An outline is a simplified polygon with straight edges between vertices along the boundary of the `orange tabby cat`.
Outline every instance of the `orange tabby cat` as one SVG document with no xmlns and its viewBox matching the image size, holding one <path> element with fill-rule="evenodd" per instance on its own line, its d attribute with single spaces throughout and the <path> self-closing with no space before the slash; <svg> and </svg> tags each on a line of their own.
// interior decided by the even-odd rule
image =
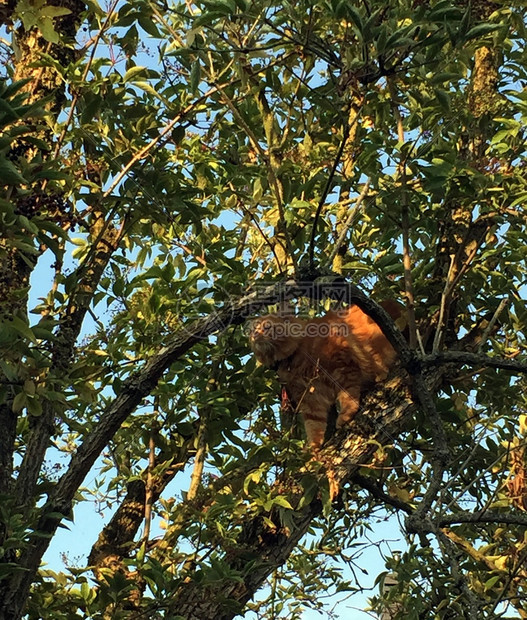
<svg viewBox="0 0 527 620">
<path fill-rule="evenodd" d="M 308 440 L 315 450 L 323 444 L 328 413 L 333 403 L 338 403 L 337 429 L 352 419 L 359 407 L 361 390 L 372 383 L 384 380 L 396 358 L 396 353 L 376 323 L 356 306 L 353 305 L 339 312 L 330 311 L 324 317 L 307 320 L 292 316 L 268 315 L 254 320 L 250 325 L 249 344 L 259 362 L 277 369 L 278 376 L 294 404 L 303 417 Z M 397 302 L 389 301 L 380 304 L 395 321 L 403 316 L 404 309 Z"/>
</svg>

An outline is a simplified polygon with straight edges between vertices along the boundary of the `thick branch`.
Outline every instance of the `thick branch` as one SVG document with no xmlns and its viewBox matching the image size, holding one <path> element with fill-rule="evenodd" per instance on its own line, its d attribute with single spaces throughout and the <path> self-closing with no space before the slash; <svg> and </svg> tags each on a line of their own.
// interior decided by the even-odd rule
<svg viewBox="0 0 527 620">
<path fill-rule="evenodd" d="M 94 292 L 111 257 L 119 245 L 124 229 L 117 230 L 101 217 L 94 224 L 94 233 L 98 233 L 94 242 L 90 260 L 78 268 L 79 281 L 76 290 L 72 295 L 53 345 L 50 381 L 57 377 L 63 377 L 70 367 L 75 345 Z M 32 506 L 35 489 L 51 436 L 54 432 L 56 411 L 53 401 L 44 401 L 42 414 L 33 422 L 25 453 L 15 486 L 15 495 L 27 510 Z"/>
<path fill-rule="evenodd" d="M 505 370 L 518 374 L 527 372 L 527 362 L 504 358 L 493 357 L 485 354 L 473 353 L 462 351 L 446 351 L 425 356 L 422 360 L 423 366 L 435 366 L 445 364 L 456 364 L 487 367 Z"/>
<path fill-rule="evenodd" d="M 416 400 L 421 406 L 429 422 L 433 442 L 432 477 L 430 484 L 422 500 L 418 506 L 414 514 L 407 518 L 408 524 L 425 518 L 443 485 L 443 477 L 450 454 L 447 439 L 442 420 L 437 409 L 433 398 L 427 386 L 422 374 L 419 373 L 413 376 L 413 393 Z"/>
<path fill-rule="evenodd" d="M 146 491 L 144 480 L 134 480 L 127 484 L 127 493 L 117 510 L 109 522 L 100 533 L 90 552 L 88 559 L 88 564 L 94 567 L 97 575 L 99 568 L 111 566 L 114 570 L 122 565 L 123 558 L 127 556 L 132 547 L 134 539 L 145 517 Z M 174 478 L 176 474 L 184 469 L 186 461 L 174 463 L 153 480 L 151 492 L 151 503 L 157 501 L 166 487 Z"/>
<path fill-rule="evenodd" d="M 145 484 L 143 480 L 134 480 L 128 483 L 126 496 L 111 520 L 103 529 L 99 535 L 97 542 L 93 546 L 88 559 L 89 564 L 95 566 L 97 577 L 99 568 L 110 568 L 114 570 L 121 565 L 123 556 L 130 550 L 131 544 L 144 517 L 145 501 Z"/>
<path fill-rule="evenodd" d="M 391 495 L 384 490 L 381 485 L 378 484 L 373 480 L 358 473 L 351 476 L 350 481 L 355 484 L 368 491 L 370 495 L 388 505 L 392 506 L 398 510 L 401 510 L 409 514 L 413 513 L 413 508 L 405 502 Z"/>
<path fill-rule="evenodd" d="M 245 526 L 233 551 L 226 551 L 223 559 L 238 579 L 217 585 L 189 582 L 184 586 L 172 601 L 170 608 L 187 620 L 229 620 L 239 613 L 272 572 L 284 563 L 293 549 L 308 530 L 312 520 L 323 511 L 321 503 L 317 498 L 308 505 L 299 509 L 298 504 L 303 492 L 298 488 L 287 498 L 295 508 L 293 519 L 287 520 L 292 526 L 285 528 L 281 525 L 279 517 L 271 512 L 252 518 Z M 340 487 L 355 476 L 361 464 L 370 460 L 378 445 L 392 442 L 402 429 L 413 408 L 413 404 L 404 382 L 400 376 L 392 379 L 364 398 L 362 412 L 355 419 L 351 427 L 338 432 L 322 451 L 321 457 L 331 463 L 334 480 Z M 424 378 L 428 389 L 434 390 L 441 384 L 443 368 L 429 373 Z M 275 528 L 269 527 L 269 520 L 275 524 Z"/>
<path fill-rule="evenodd" d="M 106 445 L 111 440 L 126 418 L 154 388 L 161 377 L 174 361 L 183 355 L 198 341 L 217 331 L 224 330 L 228 325 L 241 322 L 255 310 L 288 296 L 292 298 L 298 289 L 292 282 L 273 286 L 249 295 L 234 303 L 226 305 L 225 309 L 213 315 L 195 321 L 175 334 L 171 344 L 166 347 L 143 367 L 126 381 L 121 392 L 110 404 L 98 423 L 73 456 L 67 471 L 49 495 L 36 528 L 37 536 L 20 555 L 19 564 L 23 570 L 14 575 L 3 591 L 3 609 L 8 610 L 5 617 L 14 620 L 19 618 L 32 581 L 47 547 L 63 516 L 70 513 L 74 496 L 84 478 Z"/>
<path fill-rule="evenodd" d="M 473 512 L 463 511 L 447 516 L 442 516 L 437 522 L 439 527 L 445 527 L 462 523 L 485 523 L 506 524 L 527 526 L 527 513 L 513 512 L 504 513 L 488 511 L 484 511 Z"/>
</svg>

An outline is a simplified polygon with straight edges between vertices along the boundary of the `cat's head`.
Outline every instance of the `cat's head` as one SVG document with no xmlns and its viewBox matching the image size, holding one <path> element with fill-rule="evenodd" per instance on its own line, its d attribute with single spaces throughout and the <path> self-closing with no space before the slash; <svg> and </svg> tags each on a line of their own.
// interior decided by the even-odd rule
<svg viewBox="0 0 527 620">
<path fill-rule="evenodd" d="M 249 344 L 255 355 L 256 359 L 266 366 L 271 366 L 276 362 L 283 360 L 291 356 L 299 346 L 300 339 L 302 336 L 303 321 L 293 316 L 267 315 L 250 321 L 248 336 L 249 340 Z"/>
</svg>

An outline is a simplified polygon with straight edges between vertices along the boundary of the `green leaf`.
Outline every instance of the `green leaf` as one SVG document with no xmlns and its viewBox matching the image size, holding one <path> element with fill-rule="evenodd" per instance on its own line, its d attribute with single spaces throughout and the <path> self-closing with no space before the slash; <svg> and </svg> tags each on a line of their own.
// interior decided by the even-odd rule
<svg viewBox="0 0 527 620">
<path fill-rule="evenodd" d="M 197 30 L 202 26 L 211 24 L 215 21 L 221 19 L 225 16 L 225 11 L 214 11 L 205 11 L 198 17 L 193 21 L 193 30 Z"/>
<path fill-rule="evenodd" d="M 80 589 L 82 598 L 87 602 L 91 601 L 93 597 L 93 593 L 92 590 L 87 582 L 86 581 L 81 584 L 81 588 Z"/>
<path fill-rule="evenodd" d="M 491 589 L 500 581 L 501 577 L 500 575 L 495 575 L 486 581 L 484 585 L 486 591 Z"/>
<path fill-rule="evenodd" d="M 16 120 L 21 117 L 19 114 L 7 101 L 0 97 L 0 112 L 3 116 L 3 121 L 6 122 Z M 13 139 L 8 139 L 8 145 L 12 140 Z"/>
<path fill-rule="evenodd" d="M 180 145 L 183 140 L 185 136 L 186 132 L 185 128 L 181 125 L 177 125 L 172 131 L 171 136 L 174 143 L 178 146 Z"/>
<path fill-rule="evenodd" d="M 272 504 L 276 505 L 292 510 L 293 510 L 293 508 L 289 501 L 283 496 L 278 496 L 274 498 Z"/>
<path fill-rule="evenodd" d="M 243 489 L 245 494 L 249 494 L 250 490 L 251 483 L 258 484 L 262 477 L 262 472 L 260 468 L 248 474 L 244 481 Z"/>
<path fill-rule="evenodd" d="M 252 197 L 254 202 L 256 203 L 260 202 L 261 199 L 263 195 L 263 191 L 262 182 L 260 178 L 257 178 L 254 182 L 253 186 Z"/>
<path fill-rule="evenodd" d="M 11 185 L 15 186 L 27 184 L 27 180 L 21 175 L 12 162 L 8 160 L 4 157 L 0 155 L 0 185 Z"/>
<path fill-rule="evenodd" d="M 26 405 L 28 412 L 31 416 L 38 417 L 42 414 L 43 410 L 42 405 L 40 399 L 34 398 L 29 397 L 27 400 Z"/>
<path fill-rule="evenodd" d="M 37 179 L 60 180 L 71 180 L 71 175 L 63 170 L 46 168 L 34 174 L 36 175 L 32 178 Z"/>
<path fill-rule="evenodd" d="M 364 28 L 362 18 L 358 10 L 347 0 L 343 0 L 343 1 L 339 3 L 339 8 L 342 7 L 343 11 L 345 8 L 345 14 L 349 19 L 356 27 L 359 33 L 362 33 Z"/>
<path fill-rule="evenodd" d="M 58 34 L 54 27 L 53 21 L 51 18 L 41 17 L 36 24 L 41 32 L 43 37 L 48 41 L 52 43 L 59 43 L 60 39 Z"/>
<path fill-rule="evenodd" d="M 139 24 L 143 30 L 153 37 L 157 39 L 163 38 L 158 29 L 156 24 L 152 16 L 148 16 L 139 14 L 138 19 Z"/>
<path fill-rule="evenodd" d="M 69 238 L 68 232 L 63 229 L 62 227 L 55 223 L 48 220 L 39 221 L 39 228 L 50 233 L 55 236 L 56 236 L 65 240 Z"/>
<path fill-rule="evenodd" d="M 38 342 L 32 330 L 26 322 L 16 316 L 12 316 L 9 321 L 10 326 L 15 330 L 21 335 L 29 340 L 34 343 Z"/>
<path fill-rule="evenodd" d="M 201 68 L 200 61 L 196 60 L 192 65 L 190 76 L 190 80 L 189 87 L 190 85 L 190 90 L 193 94 L 197 94 L 199 85 L 201 78 Z"/>
<path fill-rule="evenodd" d="M 18 381 L 18 374 L 14 367 L 10 364 L 0 359 L 0 368 L 4 374 L 7 380 L 11 382 L 15 382 Z"/>
<path fill-rule="evenodd" d="M 432 75 L 429 81 L 430 85 L 442 84 L 446 82 L 458 81 L 462 78 L 458 73 L 448 72 L 442 72 L 444 73 L 439 73 Z"/>
<path fill-rule="evenodd" d="M 71 10 L 65 7 L 56 6 L 52 5 L 46 5 L 39 11 L 39 15 L 43 17 L 55 18 L 56 17 L 63 16 L 71 14 Z"/>
<path fill-rule="evenodd" d="M 36 384 L 32 381 L 28 379 L 24 383 L 24 392 L 30 396 L 34 396 L 36 392 Z"/>
<path fill-rule="evenodd" d="M 499 30 L 502 26 L 498 24 L 493 24 L 483 23 L 475 26 L 469 30 L 465 37 L 465 40 L 469 40 L 474 38 L 481 37 L 485 35 Z"/>
<path fill-rule="evenodd" d="M 20 392 L 14 397 L 12 407 L 14 412 L 19 413 L 26 407 L 28 399 L 27 395 L 24 392 Z"/>
<path fill-rule="evenodd" d="M 38 8 L 42 6 L 42 2 L 35 2 L 34 4 L 29 0 L 20 0 L 16 5 L 15 13 L 21 20 L 24 28 L 27 32 L 36 25 L 38 20 Z"/>
<path fill-rule="evenodd" d="M 434 92 L 439 103 L 444 111 L 448 112 L 450 109 L 450 97 L 448 93 L 444 90 L 435 88 Z"/>
<path fill-rule="evenodd" d="M 146 73 L 147 75 L 148 71 L 149 70 L 145 67 L 141 66 L 133 66 L 127 70 L 123 78 L 123 82 L 128 82 L 133 81 L 133 77 L 134 78 L 140 74 Z"/>
</svg>

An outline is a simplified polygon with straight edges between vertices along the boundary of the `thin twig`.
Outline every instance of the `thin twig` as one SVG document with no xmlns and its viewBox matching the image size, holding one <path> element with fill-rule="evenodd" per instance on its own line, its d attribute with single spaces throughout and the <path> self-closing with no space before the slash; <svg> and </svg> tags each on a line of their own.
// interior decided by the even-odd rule
<svg viewBox="0 0 527 620">
<path fill-rule="evenodd" d="M 155 439 L 158 427 L 157 422 L 157 417 L 159 410 L 159 398 L 157 395 L 155 399 L 153 420 L 152 420 L 149 439 L 149 457 L 145 488 L 145 508 L 144 517 L 145 523 L 143 537 L 143 542 L 148 542 L 150 536 L 152 516 L 152 510 L 154 490 L 154 481 L 153 472 L 156 462 L 155 450 L 156 446 Z"/>
<path fill-rule="evenodd" d="M 344 128 L 343 137 L 323 192 L 321 196 L 313 219 L 311 235 L 308 253 L 309 267 L 311 272 L 314 268 L 314 253 L 316 233 L 319 219 L 323 208 L 330 190 L 339 164 L 342 158 L 345 147 L 353 125 L 346 124 Z M 354 121 L 354 125 L 358 120 L 360 114 L 358 113 Z"/>
<path fill-rule="evenodd" d="M 491 356 L 481 353 L 474 353 L 462 351 L 446 351 L 429 354 L 423 357 L 420 361 L 423 366 L 435 366 L 445 364 L 465 364 L 473 366 L 481 366 L 505 370 L 510 372 L 523 373 L 527 373 L 527 361 L 520 361 L 512 359 Z"/>
<path fill-rule="evenodd" d="M 454 542 L 442 531 L 438 530 L 436 534 L 444 558 L 450 567 L 453 577 L 464 596 L 459 602 L 464 605 L 468 620 L 477 620 L 481 617 L 479 612 L 482 605 L 482 601 L 478 597 L 476 593 L 471 590 L 460 564 L 459 559 L 460 552 Z"/>
<path fill-rule="evenodd" d="M 525 512 L 519 513 L 502 513 L 482 510 L 475 512 L 464 511 L 440 518 L 437 524 L 442 527 L 463 523 L 486 523 L 503 524 L 527 526 L 527 515 Z"/>
<path fill-rule="evenodd" d="M 206 405 L 199 410 L 199 425 L 196 443 L 196 452 L 193 471 L 192 471 L 190 483 L 186 499 L 190 502 L 196 497 L 201 485 L 204 467 L 208 449 L 208 444 L 207 440 L 209 432 L 210 407 Z M 210 371 L 210 377 L 206 388 L 206 392 L 216 391 L 218 388 L 217 380 L 224 357 L 222 356 L 215 360 Z"/>
<path fill-rule="evenodd" d="M 515 567 L 509 571 L 508 578 L 506 582 L 503 587 L 501 592 L 496 599 L 492 608 L 491 613 L 494 613 L 497 607 L 504 598 L 507 592 L 514 580 L 517 576 L 520 570 L 525 563 L 527 559 L 527 549 L 524 549 L 520 555 L 517 562 Z"/>
<path fill-rule="evenodd" d="M 360 474 L 356 473 L 350 478 L 350 482 L 357 485 L 366 490 L 375 498 L 399 510 L 401 510 L 409 514 L 413 513 L 413 508 L 407 503 L 385 492 L 381 485 L 377 484 L 376 482 L 369 478 Z"/>
<path fill-rule="evenodd" d="M 474 258 L 490 227 L 488 224 L 481 236 L 463 262 L 460 268 L 454 276 L 453 275 L 458 265 L 457 259 L 455 255 L 451 255 L 451 261 L 446 281 L 441 300 L 440 315 L 434 339 L 432 351 L 433 353 L 437 352 L 441 343 L 443 323 L 446 309 L 450 302 L 452 293 L 460 281 L 463 276 L 468 270 Z M 466 241 L 462 247 L 466 248 Z"/>
<path fill-rule="evenodd" d="M 499 316 L 504 309 L 508 302 L 508 298 L 506 297 L 501 300 L 499 305 L 488 324 L 484 331 L 482 335 L 481 340 L 477 349 L 477 353 L 480 353 L 490 334 Z"/>
<path fill-rule="evenodd" d="M 281 264 L 273 244 L 272 243 L 265 232 L 261 227 L 254 214 L 250 210 L 245 207 L 241 201 L 238 203 L 243 212 L 244 211 L 247 215 L 248 214 L 258 231 L 264 240 L 265 244 L 267 244 L 274 256 L 279 271 L 282 276 L 284 272 Z"/>
<path fill-rule="evenodd" d="M 172 242 L 190 256 L 194 258 L 200 264 L 205 267 L 207 266 L 207 262 L 204 258 L 199 256 L 192 251 L 188 246 L 174 239 L 173 238 Z"/>
<path fill-rule="evenodd" d="M 98 45 L 113 15 L 119 0 L 114 0 L 107 13 L 106 18 L 96 36 L 94 37 L 92 50 L 89 58 L 84 70 L 80 81 L 85 82 L 89 71 L 92 65 Z M 74 114 L 79 97 L 79 92 L 77 91 L 72 99 L 68 116 L 66 120 L 62 131 L 57 141 L 54 152 L 53 157 L 55 160 L 57 158 L 61 147 Z"/>
<path fill-rule="evenodd" d="M 476 488 L 480 481 L 507 456 L 511 453 L 522 448 L 521 444 L 520 446 L 507 447 L 504 453 L 500 454 L 492 461 L 486 464 L 486 466 L 478 475 L 473 477 L 470 482 L 460 489 L 455 497 L 450 493 L 449 493 L 452 499 L 444 508 L 448 509 L 462 499 L 466 492 L 472 487 Z M 460 467 L 458 471 L 445 486 L 444 491 L 448 489 L 458 477 L 459 473 L 464 470 Z M 492 495 L 487 501 L 487 505 L 490 505 L 489 501 L 492 501 L 493 497 Z M 467 464 L 472 456 L 469 454 L 469 459 L 465 460 Z M 497 486 L 493 493 L 497 493 L 498 488 Z"/>
<path fill-rule="evenodd" d="M 191 479 L 187 495 L 187 501 L 192 501 L 196 496 L 201 485 L 204 467 L 207 451 L 207 433 L 208 431 L 207 426 L 208 416 L 206 411 L 201 413 L 200 422 L 197 440 L 197 449 L 194 463 L 194 467 L 191 475 Z"/>
<path fill-rule="evenodd" d="M 450 264 L 444 288 L 442 294 L 438 321 L 436 330 L 433 341 L 432 352 L 437 354 L 442 337 L 442 329 L 446 306 L 453 288 L 454 279 L 452 276 L 455 264 L 455 257 L 453 254 L 450 258 Z"/>
<path fill-rule="evenodd" d="M 338 238 L 328 259 L 325 264 L 326 268 L 331 266 L 335 257 L 339 251 L 344 241 L 346 235 L 354 220 L 357 215 L 362 203 L 366 197 L 368 192 L 371 180 L 369 177 L 365 183 L 362 190 L 348 216 L 342 228 Z"/>
<path fill-rule="evenodd" d="M 401 160 L 398 165 L 401 182 L 401 218 L 403 261 L 405 292 L 405 298 L 408 317 L 409 343 L 411 349 L 415 350 L 417 346 L 417 329 L 415 315 L 415 297 L 413 288 L 412 265 L 410 246 L 410 222 L 407 189 L 406 159 L 401 151 Z M 403 119 L 396 98 L 396 91 L 392 80 L 388 78 L 387 82 L 388 88 L 392 101 L 392 107 L 397 126 L 398 139 L 402 148 L 405 139 Z"/>
<path fill-rule="evenodd" d="M 285 244 L 278 237 L 278 241 L 282 246 L 291 260 L 293 260 L 293 247 L 288 233 L 283 202 L 282 190 L 269 156 L 259 142 L 256 136 L 230 98 L 221 87 L 217 87 L 220 92 L 236 120 L 238 121 L 248 137 L 253 147 L 260 155 L 266 167 L 274 192 L 276 204 L 278 209 L 279 219 L 281 230 L 284 234 Z M 271 148 L 271 144 L 268 144 L 268 152 Z"/>
</svg>

